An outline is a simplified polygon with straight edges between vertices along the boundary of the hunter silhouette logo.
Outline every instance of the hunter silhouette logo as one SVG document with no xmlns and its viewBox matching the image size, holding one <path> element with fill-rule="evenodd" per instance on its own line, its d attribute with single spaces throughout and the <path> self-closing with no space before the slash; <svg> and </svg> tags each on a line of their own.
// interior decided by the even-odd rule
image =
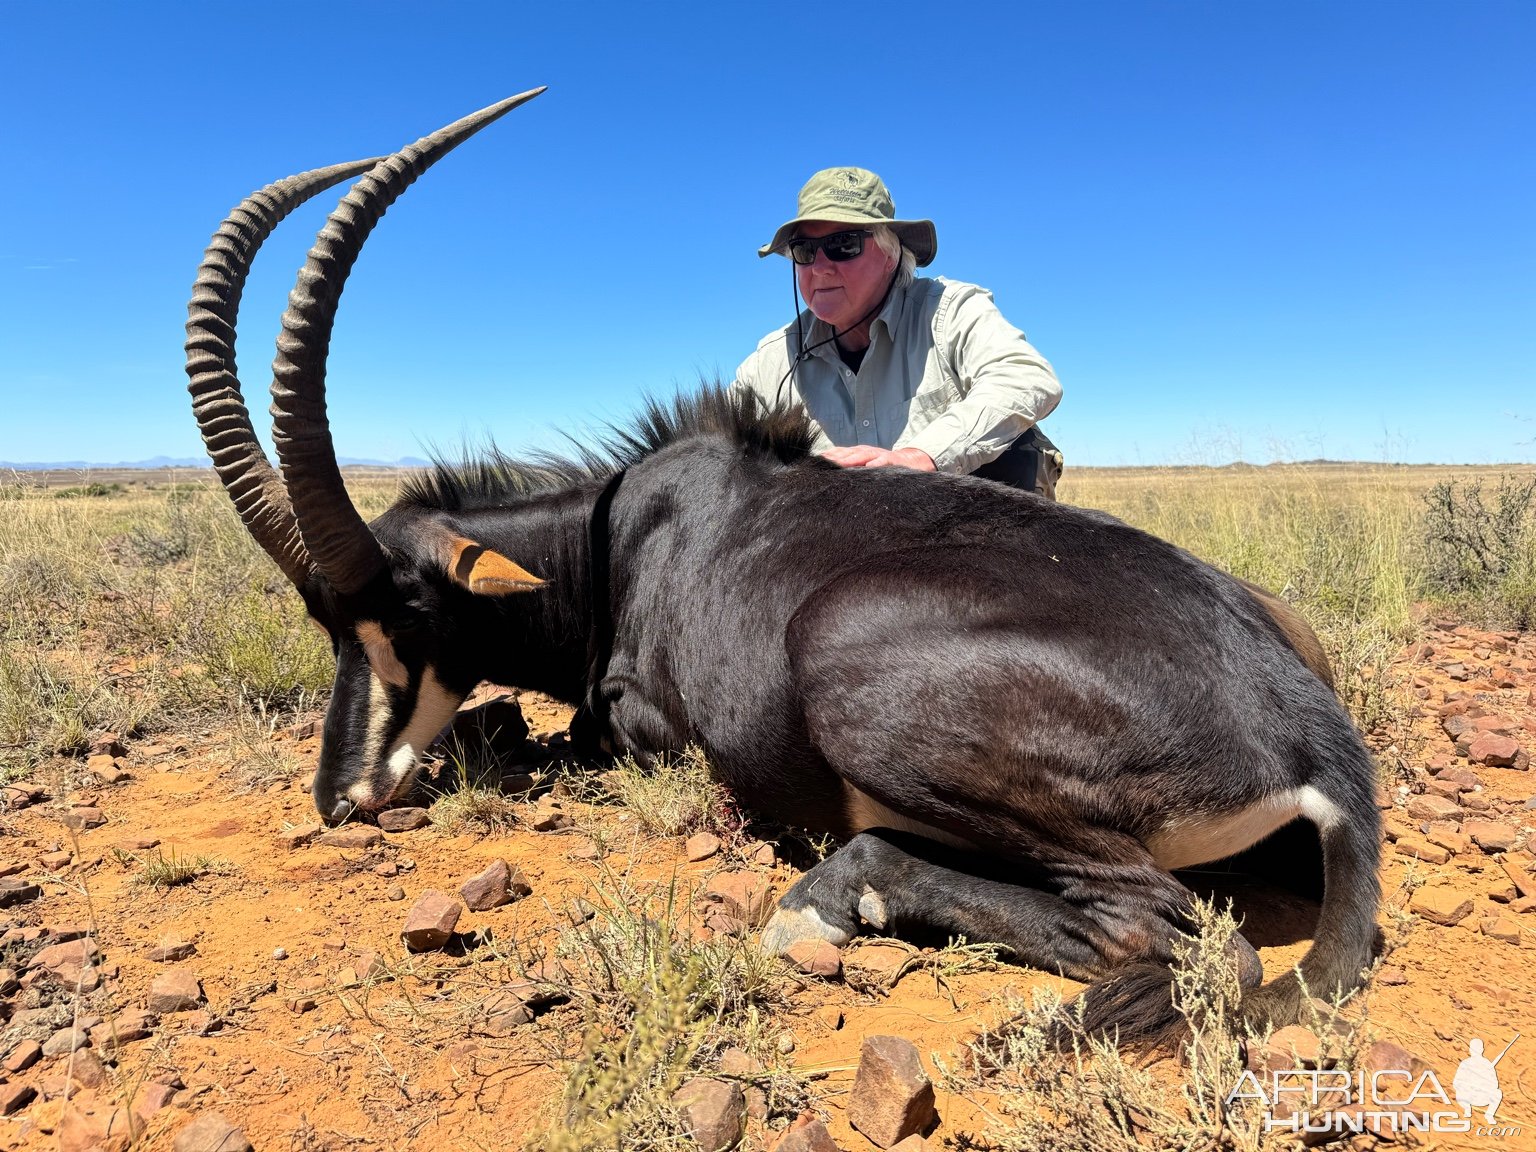
<svg viewBox="0 0 1536 1152">
<path fill-rule="evenodd" d="M 1460 1063 L 1453 1079 L 1453 1090 L 1456 1101 L 1469 1118 L 1474 1108 L 1485 1108 L 1485 1119 L 1488 1124 L 1493 1124 L 1496 1112 L 1503 1098 L 1499 1086 L 1496 1066 L 1519 1037 L 1519 1032 L 1491 1062 L 1483 1056 L 1484 1045 L 1480 1037 L 1469 1041 L 1469 1056 Z"/>
<path fill-rule="evenodd" d="M 1295 1068 L 1270 1071 L 1267 1084 L 1253 1071 L 1244 1071 L 1226 1099 L 1228 1107 L 1241 1100 L 1257 1101 L 1265 1109 L 1264 1130 L 1286 1130 L 1300 1134 L 1351 1133 L 1401 1134 L 1408 1132 L 1456 1133 L 1497 1138 L 1522 1135 L 1520 1126 L 1495 1125 L 1495 1116 L 1503 1098 L 1496 1067 L 1521 1035 L 1517 1032 L 1492 1061 L 1485 1057 L 1483 1040 L 1472 1038 L 1452 1080 L 1453 1102 L 1433 1070 L 1385 1069 L 1336 1070 Z M 1482 1123 L 1473 1122 L 1473 1109 L 1483 1109 Z"/>
</svg>

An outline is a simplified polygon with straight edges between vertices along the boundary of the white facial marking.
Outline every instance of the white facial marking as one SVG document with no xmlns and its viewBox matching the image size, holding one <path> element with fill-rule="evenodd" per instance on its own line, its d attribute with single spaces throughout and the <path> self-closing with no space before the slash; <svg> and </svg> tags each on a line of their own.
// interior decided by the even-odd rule
<svg viewBox="0 0 1536 1152">
<path fill-rule="evenodd" d="M 397 656 L 389 639 L 383 632 L 381 625 L 375 621 L 364 621 L 357 626 L 356 634 L 363 647 L 370 666 L 375 675 L 391 686 L 401 690 L 408 686 L 409 679 L 408 672 Z"/>
<path fill-rule="evenodd" d="M 376 678 L 372 682 L 365 764 L 375 767 L 348 792 L 348 798 L 363 807 L 374 807 L 404 792 L 412 781 L 422 753 L 435 736 L 451 721 L 463 698 L 442 686 L 428 665 L 423 671 L 412 712 L 403 730 L 386 751 L 382 746 L 382 735 L 392 719 L 387 691 Z"/>
<path fill-rule="evenodd" d="M 376 763 L 382 750 L 385 733 L 391 721 L 390 695 L 385 685 L 376 675 L 370 674 L 367 724 L 362 752 L 362 763 L 369 765 Z"/>
<path fill-rule="evenodd" d="M 1222 859 L 1250 847 L 1298 816 L 1304 816 L 1323 831 L 1339 818 L 1338 806 L 1310 785 L 1278 792 L 1255 803 L 1229 813 L 1174 817 L 1147 841 L 1147 847 L 1161 867 L 1171 870 Z"/>
</svg>

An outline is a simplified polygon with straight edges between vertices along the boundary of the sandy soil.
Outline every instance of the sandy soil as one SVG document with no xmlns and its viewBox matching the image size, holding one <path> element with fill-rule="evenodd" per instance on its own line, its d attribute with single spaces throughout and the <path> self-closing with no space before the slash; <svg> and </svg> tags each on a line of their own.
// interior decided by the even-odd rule
<svg viewBox="0 0 1536 1152">
<path fill-rule="evenodd" d="M 234 793 L 223 740 L 127 742 L 123 781 L 11 808 L 0 836 L 0 872 L 39 887 L 41 896 L 3 909 L 8 1058 L 76 1022 L 128 1023 L 171 968 L 199 980 L 203 1001 L 191 1010 L 160 1013 L 145 1037 L 111 1048 L 98 1028 L 87 1051 L 109 1058 L 50 1056 L 0 1073 L 0 1147 L 88 1147 L 124 1099 L 148 1118 L 144 1147 L 168 1149 L 190 1118 L 213 1109 L 241 1128 L 257 1149 L 512 1148 L 547 1123 L 563 1082 L 555 1062 L 580 1040 L 576 1007 L 557 1005 L 515 1028 L 495 1021 L 496 986 L 519 976 L 509 959 L 549 945 L 576 897 L 600 904 L 614 874 L 701 886 L 722 861 L 686 862 L 681 843 L 639 843 L 617 809 L 575 812 L 576 828 L 535 833 L 527 803 L 520 826 L 503 836 L 447 835 L 431 827 L 386 835 L 377 847 L 290 846 L 283 833 L 314 821 L 302 778 L 251 794 Z M 1526 846 L 1536 785 L 1528 767 L 1493 767 L 1458 752 L 1448 726 L 1504 732 L 1527 754 L 1536 750 L 1536 639 L 1430 624 L 1396 664 L 1416 704 L 1403 731 L 1372 733 L 1372 744 L 1402 781 L 1389 803 L 1381 882 L 1387 901 L 1401 908 L 1432 894 L 1452 925 L 1410 909 L 1400 927 L 1382 917 L 1388 936 L 1401 936 L 1368 1000 L 1371 1029 L 1424 1059 L 1447 1085 L 1473 1036 L 1494 1052 L 1523 1032 L 1500 1065 L 1504 1124 L 1524 1125 L 1524 1135 L 1467 1140 L 1465 1147 L 1536 1148 L 1536 1014 L 1530 972 L 1536 922 L 1514 881 L 1536 893 Z M 1051 978 L 1007 967 L 938 983 L 930 973 L 910 973 L 891 990 L 807 978 L 776 1028 L 791 1035 L 795 1067 L 813 1072 L 816 1105 L 843 1150 L 872 1149 L 843 1114 L 863 1035 L 905 1035 L 924 1053 L 949 1051 L 998 1009 L 998 992 Z M 488 912 L 463 912 L 449 949 L 409 956 L 399 938 L 407 910 L 429 888 L 449 893 L 496 858 L 522 869 L 534 895 Z M 1265 887 L 1240 889 L 1248 930 L 1272 975 L 1303 953 L 1313 908 Z M 35 962 L 39 951 L 82 932 L 99 946 L 98 989 L 81 994 Z M 155 852 L 185 860 L 212 857 L 212 869 L 188 884 L 162 891 L 135 882 Z M 980 1124 L 973 1104 L 941 1092 L 932 1146 Z M 531 730 L 558 729 L 569 716 L 551 701 L 526 693 L 520 699 Z M 73 806 L 95 804 L 106 823 L 75 834 L 62 822 Z M 1432 825 L 1407 807 L 1427 796 L 1448 799 L 1447 819 Z M 758 867 L 781 893 L 796 873 L 781 860 Z M 194 947 L 182 960 L 155 960 L 152 949 L 185 942 Z M 308 762 L 318 742 L 300 726 L 295 747 Z M 747 1147 L 767 1147 L 775 1137 L 752 1126 Z M 390 976 L 372 985 L 363 978 L 377 961 Z M 1410 893 L 1410 872 L 1427 883 Z"/>
</svg>

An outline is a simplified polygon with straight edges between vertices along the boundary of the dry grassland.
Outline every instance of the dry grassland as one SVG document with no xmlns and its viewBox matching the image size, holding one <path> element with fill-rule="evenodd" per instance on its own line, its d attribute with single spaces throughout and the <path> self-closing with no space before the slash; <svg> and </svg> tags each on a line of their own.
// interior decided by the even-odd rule
<svg viewBox="0 0 1536 1152">
<path fill-rule="evenodd" d="M 0 477 L 0 783 L 31 779 L 64 796 L 83 778 L 82 755 L 94 733 L 199 735 L 229 741 L 252 790 L 303 770 L 272 733 L 323 705 L 331 674 L 329 647 L 281 576 L 251 541 L 209 473 Z M 1425 613 L 1450 614 L 1485 625 L 1530 629 L 1536 618 L 1536 470 L 1302 465 L 1287 468 L 1070 469 L 1060 494 L 1069 503 L 1099 508 L 1159 535 L 1293 602 L 1317 629 L 1338 672 L 1340 691 L 1362 728 L 1386 740 L 1403 721 L 1404 695 L 1389 668 Z M 671 1093 L 729 1045 L 774 1061 L 772 1019 L 786 993 L 786 970 L 749 947 L 696 941 L 668 927 L 668 893 L 638 895 L 615 875 L 606 911 L 564 945 L 571 962 L 605 975 L 602 988 L 582 1001 L 581 1038 L 561 1059 L 567 1087 L 557 1119 L 529 1145 L 552 1149 L 683 1147 Z M 1042 1023 L 1056 1008 L 1048 999 L 1019 1007 L 1019 1022 L 1006 1036 L 982 1037 L 941 1073 L 950 1092 L 979 1093 L 999 1122 L 981 1146 L 1003 1149 L 1177 1147 L 1256 1149 L 1272 1146 L 1254 1115 L 1227 1109 L 1220 1098 L 1240 1070 L 1230 973 L 1197 957 L 1221 955 L 1232 921 L 1212 913 L 1203 945 L 1194 944 L 1177 993 L 1196 1032 L 1176 1087 L 1084 1036 L 1066 1057 L 1046 1052 Z M 673 775 L 672 791 L 623 766 L 606 783 L 640 826 L 670 837 L 701 828 L 740 841 L 742 828 L 695 764 Z M 395 476 L 378 472 L 347 477 L 363 516 L 380 513 L 393 496 Z M 991 952 L 965 944 L 922 960 L 935 977 L 994 966 Z M 815 1096 L 809 1081 L 787 1073 L 768 1083 L 774 1116 L 789 1116 Z M 1359 1034 L 1357 1018 L 1336 1043 L 1346 1065 Z M 145 890 L 184 880 L 169 871 Z"/>
</svg>

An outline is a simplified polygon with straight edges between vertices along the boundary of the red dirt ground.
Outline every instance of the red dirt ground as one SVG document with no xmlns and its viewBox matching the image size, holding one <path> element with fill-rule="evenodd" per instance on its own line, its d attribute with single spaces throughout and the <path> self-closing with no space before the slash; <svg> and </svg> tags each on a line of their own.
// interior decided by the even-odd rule
<svg viewBox="0 0 1536 1152">
<path fill-rule="evenodd" d="M 200 980 L 205 1003 L 190 1011 L 162 1013 L 146 1038 L 123 1042 L 107 1069 L 86 1057 L 48 1056 L 21 1070 L 0 1070 L 0 1148 L 94 1147 L 118 1104 L 133 1099 L 147 1118 L 142 1147 L 166 1150 L 194 1114 L 215 1110 L 242 1128 L 257 1149 L 514 1148 L 549 1122 L 563 1084 L 554 1059 L 581 1035 L 575 1006 L 558 1006 L 520 1027 L 492 1026 L 487 999 L 517 972 L 487 956 L 550 942 L 574 897 L 601 903 L 605 872 L 702 885 L 721 862 L 686 863 L 681 843 L 640 844 L 619 810 L 565 803 L 578 828 L 535 833 L 526 819 L 505 836 L 446 835 L 432 828 L 387 835 L 377 848 L 285 847 L 282 832 L 314 821 L 301 778 L 252 795 L 232 792 L 223 741 L 128 744 L 125 781 L 39 801 L 4 818 L 0 873 L 41 886 L 41 898 L 4 908 L 7 1058 L 84 1016 L 125 1024 L 167 968 L 183 968 Z M 1389 906 L 1416 907 L 1436 895 L 1457 921 L 1447 926 L 1411 909 L 1400 932 L 1384 914 L 1386 935 L 1403 939 L 1384 963 L 1369 998 L 1370 1028 L 1425 1060 L 1446 1085 L 1474 1036 L 1494 1053 L 1522 1031 L 1500 1067 L 1503 1124 L 1524 1126 L 1523 1136 L 1469 1138 L 1464 1147 L 1536 1148 L 1536 1014 L 1530 975 L 1536 936 L 1536 882 L 1526 841 L 1536 820 L 1528 755 L 1536 749 L 1536 638 L 1430 624 L 1396 664 L 1413 707 L 1403 730 L 1371 734 L 1384 765 L 1401 778 L 1390 800 L 1381 882 Z M 875 1146 L 848 1125 L 844 1111 L 863 1035 L 888 1032 L 910 1038 L 922 1053 L 948 1053 L 999 1008 L 999 991 L 1053 979 L 1007 967 L 952 980 L 947 994 L 930 973 L 911 973 L 885 994 L 807 978 L 776 1027 L 793 1035 L 792 1065 L 816 1073 L 814 1100 L 840 1149 L 862 1152 Z M 427 888 L 455 894 L 462 881 L 499 857 L 524 871 L 534 895 L 490 912 L 464 912 L 456 931 L 490 933 L 492 945 L 406 957 L 399 938 L 406 912 Z M 1313 910 L 1269 892 L 1246 902 L 1247 928 L 1272 976 L 1301 956 Z M 82 929 L 99 945 L 101 988 L 79 995 L 34 963 L 37 951 Z M 218 870 L 163 891 L 134 883 L 151 839 L 166 856 L 218 858 Z M 931 1147 L 982 1123 L 976 1105 L 940 1091 Z M 561 728 L 569 714 L 543 697 L 523 693 L 520 702 L 532 730 Z M 61 817 L 88 801 L 101 808 L 106 824 L 72 835 Z M 176 963 L 152 960 L 149 950 L 175 940 L 194 943 L 195 952 Z M 781 893 L 796 873 L 781 860 L 761 870 Z M 1510 743 L 1523 751 L 1517 766 L 1497 767 L 1484 761 Z M 397 977 L 361 986 L 372 953 Z M 752 1124 L 745 1147 L 770 1147 L 776 1136 Z M 1447 818 L 1430 825 L 1427 797 L 1443 799 Z M 607 853 L 595 861 L 587 825 L 600 830 Z M 297 742 L 307 763 L 318 745 L 311 735 Z M 1410 869 L 1426 883 L 1410 894 Z M 98 1031 L 89 1051 L 104 1055 Z"/>
</svg>

